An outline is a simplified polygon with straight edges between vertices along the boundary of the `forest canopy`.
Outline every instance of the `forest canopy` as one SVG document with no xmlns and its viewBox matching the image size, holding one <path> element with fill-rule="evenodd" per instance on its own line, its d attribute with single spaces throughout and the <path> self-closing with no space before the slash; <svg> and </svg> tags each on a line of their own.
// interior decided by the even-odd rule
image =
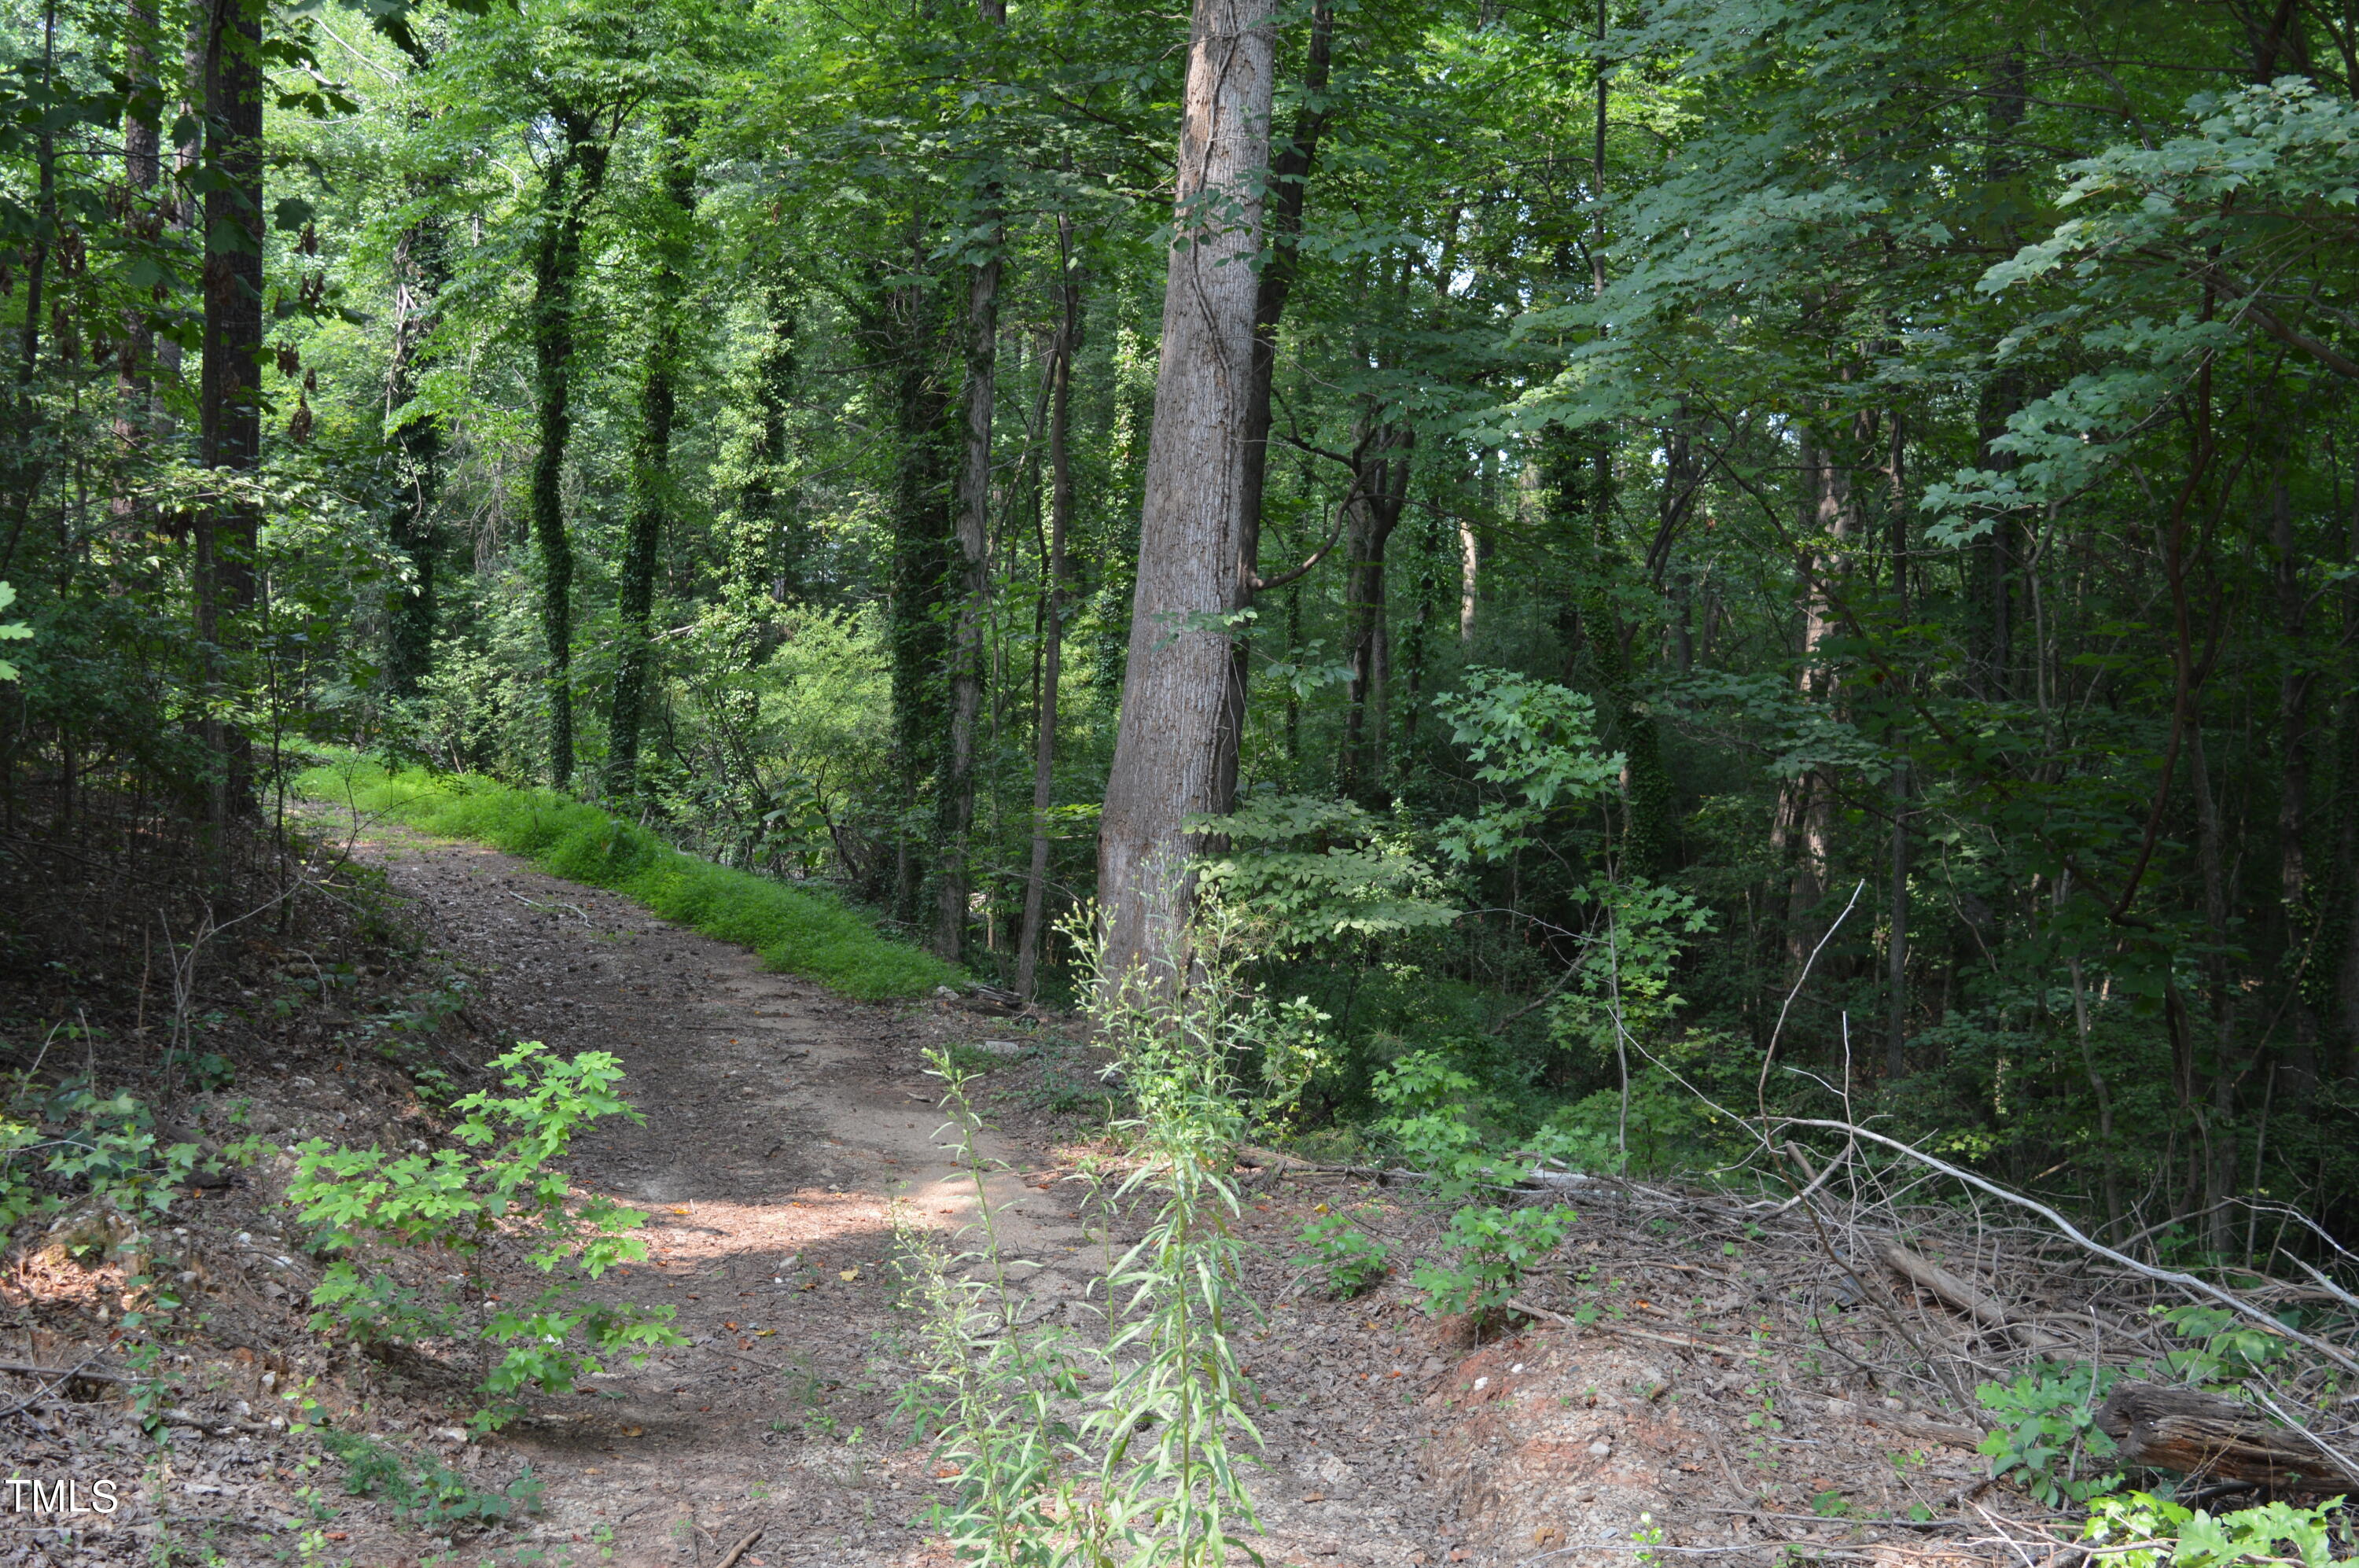
<svg viewBox="0 0 2359 1568">
<path fill-rule="evenodd" d="M 572 0 L 0 0 L 0 776 L 11 824 L 131 791 L 217 825 L 269 812 L 322 757 L 556 789 L 722 865 L 829 891 L 992 988 L 1070 1004 L 1093 906 L 1120 958 L 1171 963 L 1177 919 L 1211 910 L 1289 1023 L 1254 1063 L 1301 1147 L 1414 1153 L 1437 1127 L 1588 1169 L 1708 1164 L 1746 1113 L 1853 1116 L 2071 1206 L 2106 1236 L 2223 1258 L 2292 1245 L 2272 1203 L 2350 1222 L 2359 1084 L 2359 29 L 2321 0 L 1869 5 L 1827 1 L 1198 0 L 1197 6 Z"/>
</svg>

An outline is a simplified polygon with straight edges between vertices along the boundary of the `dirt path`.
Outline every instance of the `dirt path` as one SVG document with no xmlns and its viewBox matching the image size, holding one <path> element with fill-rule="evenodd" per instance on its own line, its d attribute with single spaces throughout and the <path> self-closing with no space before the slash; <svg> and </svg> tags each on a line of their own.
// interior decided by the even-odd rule
<svg viewBox="0 0 2359 1568">
<path fill-rule="evenodd" d="M 888 1203 L 898 1195 L 925 1224 L 953 1232 L 974 1217 L 973 1188 L 935 1138 L 942 1120 L 920 1053 L 928 1040 L 1014 1037 L 1015 1028 L 940 1005 L 864 1006 L 759 968 L 751 954 L 667 924 L 619 898 L 554 879 L 495 851 L 382 830 L 363 846 L 450 951 L 483 970 L 486 1005 L 513 1033 L 569 1052 L 599 1048 L 620 1055 L 646 1125 L 607 1124 L 577 1142 L 579 1181 L 653 1211 L 648 1264 L 614 1273 L 597 1290 L 608 1299 L 673 1305 L 689 1344 L 551 1400 L 494 1441 L 527 1458 L 547 1489 L 525 1551 L 546 1562 L 710 1565 L 757 1529 L 747 1564 L 931 1564 L 949 1561 L 924 1524 L 936 1480 L 892 1410 L 906 1369 L 890 1346 Z M 1254 1375 L 1271 1401 L 1262 1419 L 1276 1463 L 1256 1481 L 1271 1562 L 1346 1565 L 1438 1561 L 1453 1553 L 1446 1525 L 1422 1493 L 1418 1450 L 1434 1432 L 1406 1396 L 1440 1374 L 1430 1329 L 1406 1301 L 1380 1295 L 1349 1304 L 1290 1299 L 1256 1340 Z M 1010 1169 L 993 1181 L 1005 1239 L 1037 1313 L 1064 1310 L 1101 1267 L 1065 1184 L 1022 1141 L 995 1134 L 984 1152 Z M 1254 1253 L 1256 1295 L 1274 1301 L 1288 1281 L 1279 1214 L 1266 1198 L 1246 1215 Z M 1045 1039 L 1025 1044 L 1052 1069 L 1064 1047 Z"/>
</svg>

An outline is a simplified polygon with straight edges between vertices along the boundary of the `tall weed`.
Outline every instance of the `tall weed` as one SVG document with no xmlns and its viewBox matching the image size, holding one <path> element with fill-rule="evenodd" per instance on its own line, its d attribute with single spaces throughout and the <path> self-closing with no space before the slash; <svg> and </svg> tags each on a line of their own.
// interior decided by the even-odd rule
<svg viewBox="0 0 2359 1568">
<path fill-rule="evenodd" d="M 1245 1128 L 1245 1099 L 1229 1070 L 1271 1027 L 1266 1009 L 1241 984 L 1217 928 L 1193 932 L 1199 963 L 1176 985 L 1089 968 L 1092 1017 L 1135 1108 L 1114 1127 L 1127 1137 L 1137 1160 L 1110 1199 L 1116 1212 L 1150 1208 L 1142 1236 L 1112 1263 L 1103 1283 L 1108 1334 L 1095 1346 L 1061 1325 L 1029 1324 L 1006 1278 L 962 1071 L 946 1055 L 935 1059 L 982 1208 L 978 1246 L 955 1256 L 928 1236 L 904 1233 L 922 1371 L 913 1408 L 959 1468 L 959 1500 L 937 1512 L 962 1555 L 988 1564 L 1092 1568 L 1216 1568 L 1257 1524 L 1244 1472 L 1261 1439 L 1247 1410 L 1254 1397 L 1239 1365 L 1235 1334 L 1251 1305 L 1241 1290 L 1234 1154 Z M 1068 923 L 1077 949 L 1094 955 L 1086 910 Z"/>
</svg>

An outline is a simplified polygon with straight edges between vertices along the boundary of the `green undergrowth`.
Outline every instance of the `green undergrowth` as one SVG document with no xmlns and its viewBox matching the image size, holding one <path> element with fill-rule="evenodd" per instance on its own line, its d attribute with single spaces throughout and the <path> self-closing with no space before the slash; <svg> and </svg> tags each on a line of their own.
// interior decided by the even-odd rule
<svg viewBox="0 0 2359 1568">
<path fill-rule="evenodd" d="M 959 972 L 915 946 L 887 939 L 865 919 L 832 897 L 797 889 L 750 873 L 716 866 L 672 849 L 646 829 L 549 789 L 518 788 L 476 775 L 431 774 L 417 768 L 392 773 L 364 759 L 341 759 L 305 770 L 293 782 L 302 797 L 390 819 L 432 833 L 477 841 L 527 858 L 552 876 L 624 894 L 662 918 L 753 951 L 772 969 L 816 981 L 859 1000 L 886 1000 L 916 996 L 960 979 Z"/>
</svg>

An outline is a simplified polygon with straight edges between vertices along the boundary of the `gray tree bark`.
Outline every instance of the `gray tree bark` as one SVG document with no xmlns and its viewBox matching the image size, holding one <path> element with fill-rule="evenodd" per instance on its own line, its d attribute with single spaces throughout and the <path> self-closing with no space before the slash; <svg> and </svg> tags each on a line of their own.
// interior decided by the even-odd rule
<svg viewBox="0 0 2359 1568">
<path fill-rule="evenodd" d="M 1179 147 L 1175 236 L 1170 251 L 1124 697 L 1100 831 L 1099 866 L 1106 973 L 1116 976 L 1142 964 L 1159 970 L 1180 960 L 1190 886 L 1185 865 L 1199 841 L 1186 827 L 1190 815 L 1222 811 L 1224 776 L 1239 720 L 1225 700 L 1233 648 L 1223 618 L 1247 603 L 1255 586 L 1245 561 L 1247 432 L 1257 285 L 1252 260 L 1261 248 L 1261 188 L 1268 162 L 1275 55 L 1268 0 L 1196 0 Z"/>
</svg>

